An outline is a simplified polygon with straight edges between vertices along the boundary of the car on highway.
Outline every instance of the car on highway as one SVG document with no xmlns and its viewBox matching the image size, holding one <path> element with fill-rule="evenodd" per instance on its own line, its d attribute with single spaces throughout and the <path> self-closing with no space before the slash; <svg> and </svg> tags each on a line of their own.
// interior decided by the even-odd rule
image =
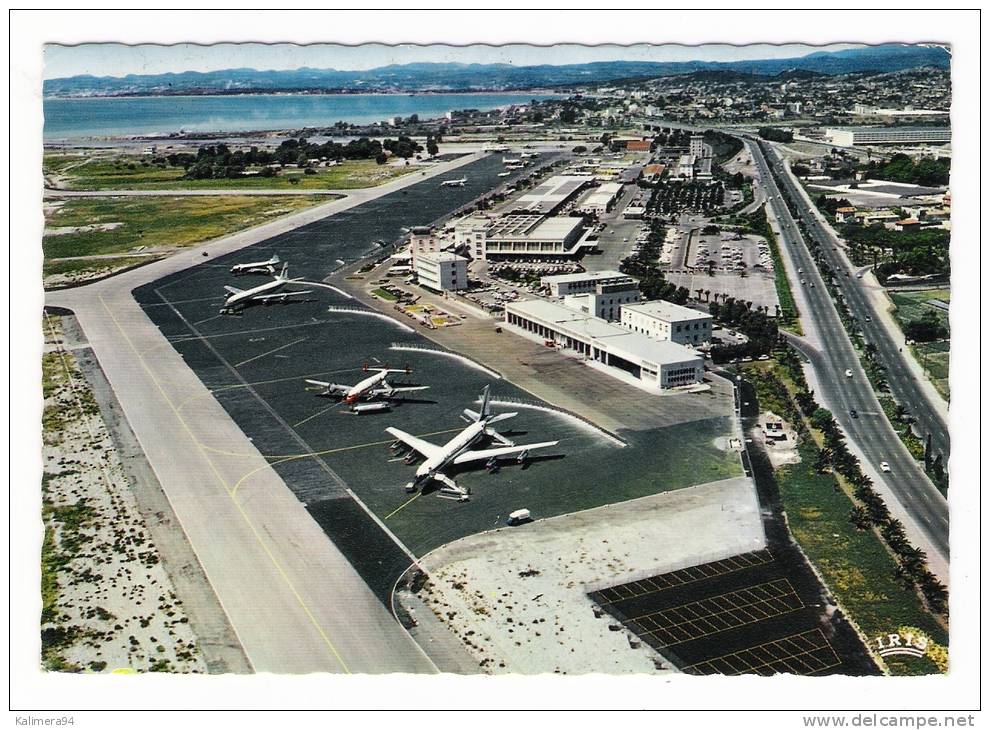
<svg viewBox="0 0 990 730">
<path fill-rule="evenodd" d="M 851 378 L 853 374 L 851 369 L 846 369 L 845 371 L 845 375 L 847 378 Z"/>
<path fill-rule="evenodd" d="M 886 473 L 890 473 L 891 469 L 889 465 L 886 461 L 881 461 L 879 466 L 881 471 Z"/>
</svg>

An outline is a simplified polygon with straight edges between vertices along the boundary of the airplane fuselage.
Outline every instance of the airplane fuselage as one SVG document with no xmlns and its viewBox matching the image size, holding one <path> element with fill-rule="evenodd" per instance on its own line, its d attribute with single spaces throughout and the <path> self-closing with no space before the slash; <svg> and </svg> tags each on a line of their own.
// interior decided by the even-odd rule
<svg viewBox="0 0 990 730">
<path fill-rule="evenodd" d="M 388 374 L 387 372 L 379 372 L 364 379 L 351 388 L 345 395 L 345 403 L 352 404 L 357 402 L 365 393 L 384 381 Z"/>
<path fill-rule="evenodd" d="M 441 451 L 434 456 L 425 460 L 418 468 L 416 472 L 417 478 L 431 476 L 446 466 L 481 438 L 485 431 L 487 424 L 486 420 L 471 424 L 443 446 Z"/>
<path fill-rule="evenodd" d="M 224 307 L 229 309 L 238 305 L 247 304 L 253 298 L 259 295 L 274 293 L 283 287 L 288 281 L 280 278 L 258 286 L 229 296 L 225 302 Z"/>
</svg>

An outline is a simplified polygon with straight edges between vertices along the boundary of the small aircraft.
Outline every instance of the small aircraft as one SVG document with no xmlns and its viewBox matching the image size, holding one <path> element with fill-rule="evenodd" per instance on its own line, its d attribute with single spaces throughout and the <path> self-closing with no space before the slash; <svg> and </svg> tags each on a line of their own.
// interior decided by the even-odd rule
<svg viewBox="0 0 990 730">
<path fill-rule="evenodd" d="M 446 180 L 440 183 L 440 187 L 464 187 L 467 181 L 467 178 L 456 179 Z"/>
<path fill-rule="evenodd" d="M 520 445 L 515 444 L 490 427 L 494 424 L 515 417 L 516 412 L 495 414 L 490 403 L 490 386 L 486 386 L 483 392 L 479 411 L 464 409 L 463 414 L 469 425 L 443 445 L 435 445 L 391 426 L 385 430 L 396 439 L 391 448 L 396 452 L 404 445 L 410 450 L 406 458 L 406 463 L 412 463 L 418 454 L 426 458 L 416 471 L 414 480 L 407 483 L 405 490 L 409 493 L 415 492 L 433 481 L 440 483 L 440 495 L 468 501 L 470 493 L 442 471 L 448 467 L 476 461 L 484 461 L 489 469 L 495 469 L 503 456 L 516 455 L 516 463 L 525 462 L 531 450 L 556 446 L 559 440 Z M 501 445 L 493 448 L 471 450 L 472 446 L 483 438 L 487 438 Z"/>
<path fill-rule="evenodd" d="M 381 368 L 369 367 L 366 363 L 363 368 L 364 372 L 374 373 L 352 386 L 309 379 L 305 380 L 307 384 L 321 389 L 320 396 L 338 398 L 349 405 L 353 405 L 362 400 L 372 401 L 377 400 L 389 401 L 397 398 L 397 394 L 426 390 L 431 386 L 393 386 L 386 381 L 389 375 L 396 373 L 411 374 L 411 368 L 397 369 L 385 367 Z"/>
<path fill-rule="evenodd" d="M 245 290 L 230 286 L 223 287 L 228 295 L 220 310 L 220 314 L 231 314 L 242 308 L 256 304 L 284 303 L 291 297 L 309 294 L 311 290 L 280 291 L 285 285 L 301 281 L 301 278 L 293 279 L 288 278 L 288 264 L 284 263 L 280 273 L 270 282 Z"/>
<path fill-rule="evenodd" d="M 269 260 L 261 262 L 256 262 L 236 264 L 231 267 L 230 273 L 235 274 L 249 274 L 262 273 L 271 275 L 275 275 L 276 267 L 281 261 L 278 255 L 274 254 Z"/>
</svg>

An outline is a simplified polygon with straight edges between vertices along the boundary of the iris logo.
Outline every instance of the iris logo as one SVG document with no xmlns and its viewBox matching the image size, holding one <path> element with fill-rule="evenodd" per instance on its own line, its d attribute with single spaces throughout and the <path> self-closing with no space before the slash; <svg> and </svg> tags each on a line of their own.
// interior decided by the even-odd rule
<svg viewBox="0 0 990 730">
<path fill-rule="evenodd" d="M 929 640 L 927 636 L 906 631 L 878 636 L 872 641 L 880 656 L 885 657 L 895 655 L 903 655 L 917 657 L 923 657 L 929 645 Z"/>
</svg>

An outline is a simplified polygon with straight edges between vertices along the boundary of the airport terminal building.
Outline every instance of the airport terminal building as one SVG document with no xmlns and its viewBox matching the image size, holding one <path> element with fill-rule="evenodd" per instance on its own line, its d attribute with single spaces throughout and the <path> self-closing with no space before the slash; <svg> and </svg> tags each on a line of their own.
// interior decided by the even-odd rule
<svg viewBox="0 0 990 730">
<path fill-rule="evenodd" d="M 594 316 L 551 301 L 538 299 L 506 304 L 505 324 L 516 332 L 561 349 L 582 355 L 586 359 L 604 365 L 605 372 L 631 376 L 660 391 L 701 383 L 704 375 L 704 359 L 689 348 L 671 342 L 659 341 Z"/>
</svg>

